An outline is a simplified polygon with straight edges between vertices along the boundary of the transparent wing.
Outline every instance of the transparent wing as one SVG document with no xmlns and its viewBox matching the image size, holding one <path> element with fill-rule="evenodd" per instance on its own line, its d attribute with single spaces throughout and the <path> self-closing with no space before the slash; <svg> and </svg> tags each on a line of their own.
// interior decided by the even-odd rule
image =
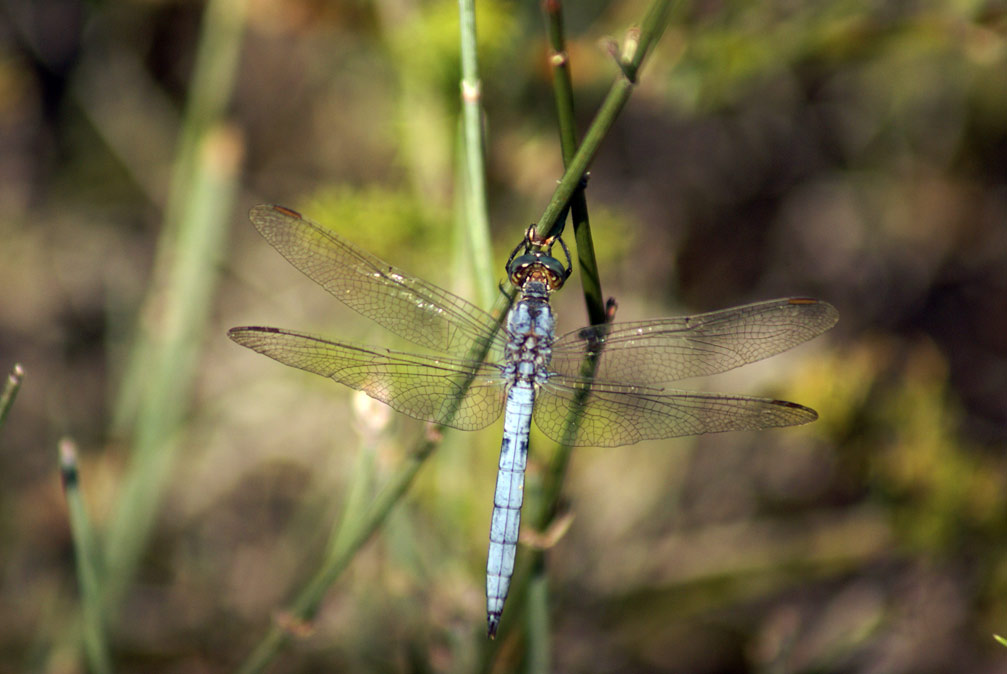
<svg viewBox="0 0 1007 674">
<path fill-rule="evenodd" d="M 562 335 L 553 343 L 550 370 L 571 377 L 577 376 L 586 355 L 600 353 L 598 367 L 594 376 L 597 381 L 647 385 L 719 373 L 775 355 L 813 338 L 833 326 L 838 319 L 838 312 L 830 304 L 813 299 L 791 298 L 761 302 L 699 315 L 588 327 Z"/>
<path fill-rule="evenodd" d="M 398 335 L 421 346 L 458 356 L 467 356 L 474 345 L 488 341 L 498 348 L 504 341 L 493 317 L 467 301 L 426 281 L 410 276 L 290 209 L 274 205 L 260 205 L 252 208 L 249 217 L 263 237 L 293 265 L 346 305 Z"/>
<path fill-rule="evenodd" d="M 546 435 L 556 441 L 574 446 L 612 447 L 637 443 L 641 441 L 715 432 L 762 429 L 808 423 L 817 419 L 817 413 L 812 409 L 787 401 L 714 393 L 670 391 L 640 387 L 594 384 L 584 401 L 578 405 L 576 399 L 587 385 L 581 381 L 555 376 L 541 387 L 535 401 L 534 418 L 537 425 Z M 579 413 L 580 423 L 570 438 L 564 438 L 568 416 L 572 409 Z"/>
<path fill-rule="evenodd" d="M 287 365 L 327 377 L 368 395 L 409 416 L 463 430 L 476 430 L 487 426 L 499 417 L 504 405 L 505 387 L 499 370 L 490 364 L 463 360 L 431 357 L 386 350 L 378 352 L 354 345 L 338 343 L 307 334 L 268 327 L 238 327 L 230 329 L 227 335 L 235 342 Z M 471 379 L 471 384 L 466 390 L 465 383 Z"/>
</svg>

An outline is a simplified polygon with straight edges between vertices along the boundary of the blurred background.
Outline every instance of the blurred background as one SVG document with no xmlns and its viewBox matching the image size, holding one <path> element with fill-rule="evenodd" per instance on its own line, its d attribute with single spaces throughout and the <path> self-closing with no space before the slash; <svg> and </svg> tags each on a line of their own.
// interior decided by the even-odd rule
<svg viewBox="0 0 1007 674">
<path fill-rule="evenodd" d="M 819 297 L 838 307 L 841 323 L 822 338 L 766 362 L 687 386 L 794 400 L 817 409 L 822 419 L 807 427 L 575 450 L 566 489 L 573 522 L 549 554 L 553 665 L 558 672 L 1001 672 L 1007 653 L 992 637 L 1007 632 L 1007 9 L 1002 1 L 760 3 L 700 2 L 679 4 L 634 93 L 592 167 L 588 196 L 603 291 L 618 300 L 620 321 L 699 312 L 788 295 Z M 105 554 L 116 617 L 108 637 L 117 672 L 232 672 L 318 566 L 358 470 L 367 470 L 369 495 L 400 465 L 424 425 L 353 400 L 352 391 L 241 349 L 224 336 L 231 325 L 260 324 L 307 330 L 357 342 L 401 346 L 297 273 L 257 235 L 245 216 L 250 205 L 268 200 L 298 209 L 401 268 L 477 300 L 460 221 L 457 3 L 438 0 L 282 0 L 144 1 L 4 0 L 0 19 L 0 370 L 22 363 L 27 377 L 0 436 L 0 672 L 85 672 L 79 645 L 79 585 L 56 449 L 62 437 L 78 445 L 83 498 Z M 480 433 L 449 433 L 396 510 L 329 592 L 318 617 L 272 671 L 513 671 L 525 660 L 521 628 L 503 637 L 486 656 L 483 572 L 500 424 Z M 536 2 L 483 1 L 478 6 L 489 202 L 499 282 L 508 252 L 543 210 L 562 171 L 542 14 Z M 571 1 L 565 18 L 582 130 L 616 75 L 607 44 L 644 16 L 643 1 Z M 561 332 L 587 322 L 576 276 L 556 298 Z M 528 479 L 533 493 L 553 445 L 536 433 Z"/>
</svg>

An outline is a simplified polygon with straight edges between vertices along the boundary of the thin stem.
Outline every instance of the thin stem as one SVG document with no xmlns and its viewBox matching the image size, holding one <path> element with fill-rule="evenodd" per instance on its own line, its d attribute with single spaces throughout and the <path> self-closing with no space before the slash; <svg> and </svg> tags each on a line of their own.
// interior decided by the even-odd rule
<svg viewBox="0 0 1007 674">
<path fill-rule="evenodd" d="M 357 552 L 383 524 L 389 513 L 407 491 L 419 470 L 440 442 L 429 435 L 422 438 L 358 521 L 352 527 L 350 531 L 340 533 L 340 543 L 293 602 L 290 611 L 295 619 L 308 621 L 314 617 L 328 589 L 347 567 Z M 239 671 L 243 674 L 264 671 L 290 637 L 290 633 L 278 624 L 274 623 L 265 637 L 258 645 Z"/>
<path fill-rule="evenodd" d="M 375 478 L 375 459 L 376 449 L 374 439 L 377 434 L 365 432 L 357 452 L 356 460 L 352 472 L 339 522 L 330 539 L 328 554 L 330 558 L 337 557 L 342 554 L 344 549 L 348 548 L 355 528 L 355 523 L 361 522 L 368 503 L 368 497 L 372 495 Z"/>
<path fill-rule="evenodd" d="M 549 617 L 549 600 L 548 577 L 546 573 L 544 556 L 538 555 L 533 563 L 527 594 L 526 621 L 527 638 L 526 671 L 530 674 L 544 674 L 553 671 L 552 662 Z"/>
<path fill-rule="evenodd" d="M 619 74 L 609 91 L 576 153 L 567 166 L 565 173 L 545 210 L 535 226 L 538 234 L 544 238 L 559 229 L 557 220 L 578 187 L 601 143 L 629 98 L 645 58 L 664 30 L 670 8 L 670 0 L 652 0 L 641 26 L 638 37 L 634 35 L 628 39 L 623 51 L 623 57 L 619 64 Z"/>
<path fill-rule="evenodd" d="M 106 543 L 108 610 L 113 611 L 132 578 L 156 516 L 157 508 L 171 470 L 198 360 L 202 335 L 207 325 L 217 276 L 237 186 L 237 176 L 243 152 L 242 142 L 236 131 L 222 122 L 233 87 L 244 26 L 245 0 L 211 0 L 206 9 L 191 90 L 183 121 L 170 195 L 155 264 L 153 290 L 145 301 L 145 312 L 138 328 L 137 343 L 121 388 L 136 399 L 119 398 L 120 405 L 130 410 L 132 459 L 109 527 Z"/>
<path fill-rule="evenodd" d="M 80 587 L 82 610 L 84 653 L 90 670 L 102 674 L 112 671 L 105 627 L 105 614 L 102 603 L 103 591 L 99 559 L 100 552 L 95 542 L 94 530 L 87 513 L 79 486 L 79 476 L 76 446 L 71 439 L 62 439 L 59 444 L 59 455 L 62 486 L 67 505 L 78 579 Z"/>
<path fill-rule="evenodd" d="M 550 47 L 549 63 L 552 68 L 552 82 L 557 108 L 557 116 L 564 164 L 568 164 L 576 151 L 577 143 L 576 121 L 574 113 L 572 81 L 569 60 L 569 55 L 566 51 L 561 0 L 545 0 L 543 5 L 547 21 L 547 30 Z"/>
<path fill-rule="evenodd" d="M 9 373 L 6 383 L 0 396 L 0 428 L 2 428 L 6 420 L 8 414 L 17 396 L 24 378 L 24 371 L 22 366 L 17 362 Z"/>
<path fill-rule="evenodd" d="M 486 194 L 483 119 L 477 52 L 475 9 L 475 0 L 459 0 L 461 69 L 461 93 L 465 179 L 463 183 L 468 238 L 473 257 L 473 270 L 481 307 L 488 307 L 494 300 L 494 280 L 492 251 L 489 234 L 489 220 Z"/>
<path fill-rule="evenodd" d="M 557 109 L 564 166 L 568 167 L 577 152 L 577 137 L 570 63 L 565 44 L 561 0 L 546 0 L 544 4 L 547 20 L 547 28 L 551 51 L 549 59 L 553 74 L 553 86 Z M 571 201 L 571 215 L 574 227 L 581 280 L 590 324 L 595 325 L 605 322 L 605 308 L 591 232 L 586 200 L 583 187 L 574 191 Z"/>
</svg>

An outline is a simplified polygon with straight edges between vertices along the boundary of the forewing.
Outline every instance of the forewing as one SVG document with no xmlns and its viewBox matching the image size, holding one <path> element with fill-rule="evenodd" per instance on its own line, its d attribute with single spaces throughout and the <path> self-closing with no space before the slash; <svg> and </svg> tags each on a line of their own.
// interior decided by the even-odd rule
<svg viewBox="0 0 1007 674">
<path fill-rule="evenodd" d="M 293 210 L 274 205 L 260 205 L 252 208 L 249 217 L 263 237 L 293 265 L 346 305 L 398 335 L 421 346 L 458 356 L 468 356 L 475 345 L 489 342 L 498 345 L 503 342 L 497 322 L 487 313 L 465 300 L 430 283 L 406 274 Z"/>
<path fill-rule="evenodd" d="M 574 446 L 612 447 L 637 443 L 641 441 L 715 432 L 764 429 L 808 423 L 818 418 L 814 410 L 791 402 L 762 398 L 703 392 L 669 391 L 640 387 L 594 384 L 580 403 L 586 384 L 556 376 L 541 387 L 535 401 L 534 418 L 537 425 L 547 436 L 558 442 Z M 567 429 L 571 411 L 579 420 L 579 426 Z"/>
<path fill-rule="evenodd" d="M 561 336 L 554 342 L 550 370 L 574 378 L 580 371 L 586 356 L 598 355 L 598 366 L 594 376 L 596 380 L 615 383 L 648 385 L 719 373 L 775 355 L 813 338 L 833 326 L 838 319 L 838 312 L 830 304 L 813 299 L 790 298 L 761 302 L 699 315 L 587 327 Z"/>
<path fill-rule="evenodd" d="M 387 350 L 376 351 L 353 345 L 334 342 L 312 335 L 269 327 L 238 327 L 230 329 L 227 335 L 235 342 L 287 365 L 323 376 L 360 391 L 409 416 L 463 430 L 476 430 L 487 426 L 499 417 L 504 403 L 505 388 L 498 369 L 486 363 L 445 358 L 436 358 Z"/>
</svg>

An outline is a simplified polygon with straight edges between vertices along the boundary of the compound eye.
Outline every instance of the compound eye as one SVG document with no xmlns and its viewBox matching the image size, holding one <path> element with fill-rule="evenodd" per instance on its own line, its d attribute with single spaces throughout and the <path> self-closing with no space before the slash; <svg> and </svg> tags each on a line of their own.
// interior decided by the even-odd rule
<svg viewBox="0 0 1007 674">
<path fill-rule="evenodd" d="M 512 283 L 518 286 L 522 285 L 534 265 L 538 264 L 538 259 L 535 255 L 525 254 L 513 260 L 510 264 L 508 270 L 509 277 Z"/>
<path fill-rule="evenodd" d="M 544 256 L 539 261 L 549 277 L 549 284 L 551 289 L 555 290 L 561 287 L 565 281 L 568 275 L 566 269 L 559 261 L 552 257 Z"/>
</svg>

